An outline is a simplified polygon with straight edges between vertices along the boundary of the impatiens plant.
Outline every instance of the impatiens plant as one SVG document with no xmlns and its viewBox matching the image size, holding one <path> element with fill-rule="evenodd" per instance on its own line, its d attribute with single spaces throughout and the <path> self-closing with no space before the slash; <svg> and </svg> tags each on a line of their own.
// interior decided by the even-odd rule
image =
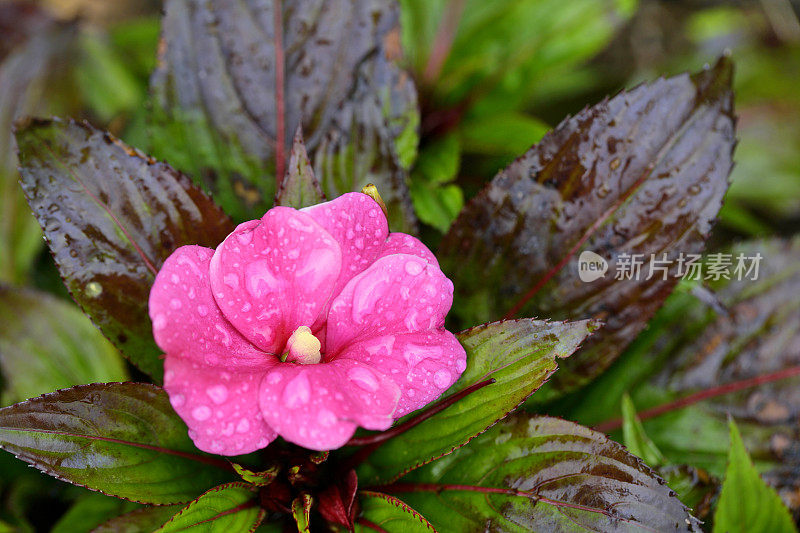
<svg viewBox="0 0 800 533">
<path fill-rule="evenodd" d="M 94 521 L 95 531 L 628 531 L 698 531 L 702 526 L 687 503 L 701 509 L 700 483 L 676 460 L 671 469 L 625 393 L 629 388 L 615 390 L 615 361 L 637 356 L 637 344 L 621 355 L 680 284 L 677 266 L 651 277 L 613 276 L 631 255 L 652 256 L 676 266 L 682 254 L 701 254 L 727 188 L 735 142 L 731 59 L 722 56 L 713 67 L 637 86 L 564 120 L 461 207 L 461 190 L 451 184 L 439 190 L 431 174 L 453 174 L 461 143 L 475 143 L 474 125 L 492 120 L 479 106 L 448 124 L 490 81 L 500 87 L 491 104 L 508 124 L 522 124 L 516 102 L 501 103 L 514 78 L 536 80 L 536 71 L 519 56 L 514 75 L 456 57 L 447 62 L 437 41 L 416 47 L 402 64 L 398 6 L 391 0 L 256 0 L 234 1 L 167 0 L 147 119 L 151 157 L 84 120 L 24 117 L 14 123 L 21 185 L 70 295 L 132 367 L 124 368 L 112 347 L 73 310 L 44 302 L 32 292 L 0 285 L 0 319 L 12 326 L 0 338 L 0 368 L 12 378 L 7 407 L 0 408 L 0 447 L 52 477 L 126 501 Z M 552 414 L 582 414 L 575 390 L 595 380 L 583 393 L 600 404 L 624 400 L 626 419 L 600 425 L 609 431 L 624 423 L 626 443 L 650 465 L 602 433 Z M 55 349 L 24 327 L 26 313 L 60 326 Z M 22 380 L 26 352 L 57 353 L 52 365 L 29 366 L 44 377 Z M 421 124 L 415 78 L 422 90 L 422 106 L 443 105 L 437 124 Z M 586 257 L 603 259 L 606 270 L 587 282 L 580 265 Z M 503 28 L 536 11 L 504 6 Z M 470 31 L 477 32 L 494 9 L 468 2 L 477 13 Z M 749 480 L 775 504 L 735 441 Z M 406 20 L 424 19 L 421 3 L 405 0 Z M 470 50 L 469 38 L 451 36 L 449 46 Z M 51 366 L 78 366 L 95 360 L 91 370 L 58 371 Z M 421 128 L 429 137 L 416 167 Z M 452 77 L 452 85 L 433 86 L 437 75 Z"/>
</svg>

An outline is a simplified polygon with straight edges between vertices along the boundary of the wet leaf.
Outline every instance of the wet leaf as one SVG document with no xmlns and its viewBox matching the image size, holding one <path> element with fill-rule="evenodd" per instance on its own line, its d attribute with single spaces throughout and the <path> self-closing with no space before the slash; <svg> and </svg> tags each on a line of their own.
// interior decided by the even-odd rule
<svg viewBox="0 0 800 533">
<path fill-rule="evenodd" d="M 164 45 L 160 65 L 150 83 L 155 107 L 153 119 L 153 150 L 209 188 L 227 211 L 239 219 L 259 217 L 272 201 L 277 166 L 287 157 L 293 131 L 302 124 L 313 167 L 326 195 L 331 198 L 344 192 L 357 191 L 369 182 L 376 183 L 389 204 L 394 230 L 414 227 L 405 180 L 416 153 L 418 116 L 415 89 L 410 79 L 392 61 L 398 50 L 397 7 L 389 0 L 341 0 L 282 2 L 274 0 L 250 0 L 233 4 L 202 2 L 198 0 L 171 0 L 166 3 L 163 24 Z M 275 5 L 283 7 L 282 24 L 275 24 Z M 285 68 L 280 72 L 278 59 L 285 56 Z M 277 81 L 283 75 L 283 100 Z"/>
<path fill-rule="evenodd" d="M 0 69 L 0 213 L 0 282 L 19 283 L 25 281 L 34 259 L 42 247 L 41 231 L 26 202 L 18 183 L 16 145 L 12 132 L 12 125 L 15 119 L 28 115 L 65 111 L 69 107 L 57 97 L 68 99 L 69 87 L 64 80 L 67 60 L 73 49 L 76 35 L 75 26 L 57 23 L 32 3 L 5 2 L 0 4 Z M 54 94 L 53 87 L 59 87 L 59 93 Z"/>
<path fill-rule="evenodd" d="M 94 529 L 91 533 L 143 533 L 156 530 L 161 526 L 180 510 L 182 509 L 182 505 L 150 506 L 143 507 L 108 520 Z"/>
<path fill-rule="evenodd" d="M 382 493 L 371 491 L 360 491 L 359 500 L 362 511 L 361 515 L 356 523 L 355 532 L 360 533 L 369 533 L 376 530 L 370 526 L 374 524 L 386 531 L 392 531 L 413 533 L 417 532 L 424 533 L 436 532 L 436 530 L 428 520 L 398 498 Z"/>
<path fill-rule="evenodd" d="M 645 325 L 677 283 L 678 254 L 698 253 L 702 248 L 726 189 L 735 139 L 731 88 L 732 64 L 723 57 L 716 66 L 693 76 L 683 75 L 639 86 L 566 119 L 531 150 L 498 175 L 462 212 L 442 242 L 440 261 L 455 283 L 457 299 L 454 307 L 466 324 L 507 315 L 544 316 L 560 319 L 596 316 L 607 324 L 580 352 L 570 358 L 540 401 L 580 385 L 605 370 Z M 578 255 L 590 250 L 609 263 L 604 277 L 583 283 L 578 276 Z M 615 280 L 626 255 L 642 254 L 645 263 L 639 278 Z M 670 260 L 668 273 L 657 271 L 647 280 L 650 257 L 663 258 Z"/>
<path fill-rule="evenodd" d="M 107 494 L 143 503 L 168 504 L 190 501 L 206 488 L 226 476 L 227 462 L 199 452 L 188 437 L 186 426 L 175 413 L 162 389 L 149 384 L 113 383 L 85 385 L 59 391 L 0 409 L 0 447 L 51 476 Z"/>
<path fill-rule="evenodd" d="M 147 157 L 86 123 L 53 119 L 29 121 L 19 125 L 17 132 L 23 189 L 45 235 L 61 274 L 73 297 L 107 337 L 140 369 L 159 381 L 163 370 L 147 311 L 148 294 L 156 272 L 171 252 L 181 245 L 194 244 L 215 247 L 234 227 L 226 215 L 186 177 L 164 164 Z"/>
<path fill-rule="evenodd" d="M 596 322 L 588 321 L 552 323 L 527 319 L 486 324 L 462 332 L 458 336 L 467 353 L 467 367 L 457 382 L 443 396 L 450 396 L 479 383 L 492 378 L 497 381 L 475 391 L 446 409 L 386 442 L 371 455 L 366 463 L 362 464 L 358 472 L 361 483 L 388 482 L 419 466 L 449 453 L 482 432 L 508 414 L 542 385 L 558 367 L 557 359 L 569 356 L 599 326 Z"/>
<path fill-rule="evenodd" d="M 300 127 L 298 127 L 293 143 L 286 175 L 281 182 L 276 198 L 275 205 L 287 206 L 299 209 L 323 202 L 325 197 L 316 178 L 308 156 Z"/>
<path fill-rule="evenodd" d="M 640 410 L 692 394 L 771 374 L 785 377 L 727 394 L 719 394 L 683 410 L 677 410 L 643 422 L 646 431 L 666 457 L 674 462 L 688 462 L 720 475 L 724 472 L 727 453 L 728 413 L 735 417 L 747 448 L 769 484 L 775 487 L 794 512 L 800 511 L 797 495 L 800 491 L 800 482 L 796 474 L 800 464 L 797 451 L 800 447 L 800 434 L 796 422 L 800 409 L 800 378 L 796 374 L 800 359 L 800 308 L 796 296 L 800 290 L 800 238 L 751 241 L 737 245 L 725 252 L 737 257 L 753 258 L 759 253 L 762 257 L 757 279 L 722 279 L 712 285 L 723 311 L 715 311 L 699 301 L 684 312 L 684 317 L 701 317 L 700 320 L 687 321 L 678 316 L 670 327 L 661 330 L 656 345 L 663 347 L 650 355 L 661 363 L 648 379 L 640 381 L 634 390 L 633 396 Z M 680 339 L 677 344 L 663 342 L 669 339 Z"/>
<path fill-rule="evenodd" d="M 0 322 L 3 326 L 0 330 L 0 365 L 5 383 L 4 388 L 3 404 L 12 403 L 70 386 L 95 382 L 124 381 L 129 377 L 124 362 L 117 351 L 76 307 L 47 294 L 28 289 L 22 289 L 0 286 Z"/>
<path fill-rule="evenodd" d="M 773 489 L 769 488 L 760 477 L 747 453 L 735 423 L 730 420 L 730 435 L 731 445 L 725 479 L 714 517 L 713 532 L 728 533 L 787 533 L 798 532 L 787 509 Z"/>
<path fill-rule="evenodd" d="M 699 531 L 699 524 L 658 476 L 648 467 L 618 444 L 599 433 L 571 422 L 549 417 L 529 417 L 516 415 L 504 421 L 451 455 L 412 473 L 401 482 L 381 489 L 397 495 L 428 518 L 440 532 L 497 531 L 560 531 L 565 530 L 626 531 L 638 528 L 660 531 Z"/>
<path fill-rule="evenodd" d="M 163 533 L 187 530 L 198 526 L 207 531 L 253 532 L 259 525 L 267 513 L 257 505 L 257 495 L 252 486 L 239 482 L 231 482 L 208 490 L 177 513 L 156 532 Z"/>
</svg>

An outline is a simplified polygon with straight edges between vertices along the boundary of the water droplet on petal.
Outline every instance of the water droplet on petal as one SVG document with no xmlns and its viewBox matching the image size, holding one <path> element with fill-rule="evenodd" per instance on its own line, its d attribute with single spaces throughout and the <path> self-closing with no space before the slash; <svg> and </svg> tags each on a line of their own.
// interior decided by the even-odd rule
<svg viewBox="0 0 800 533">
<path fill-rule="evenodd" d="M 237 289 L 239 284 L 239 278 L 237 274 L 233 273 L 225 274 L 223 280 L 225 284 L 232 289 Z"/>
<path fill-rule="evenodd" d="M 201 405 L 194 408 L 191 413 L 193 418 L 199 421 L 204 421 L 211 417 L 212 412 L 210 408 L 204 405 Z"/>
<path fill-rule="evenodd" d="M 451 375 L 449 371 L 445 369 L 439 369 L 434 375 L 433 379 L 434 383 L 438 388 L 443 389 L 447 387 L 450 383 Z"/>
<path fill-rule="evenodd" d="M 285 386 L 282 396 L 282 403 L 293 410 L 309 402 L 310 396 L 310 384 L 306 372 L 300 373 Z"/>
<path fill-rule="evenodd" d="M 166 318 L 163 314 L 159 314 L 154 318 L 153 322 L 153 326 L 155 330 L 160 330 L 165 328 L 167 322 Z"/>
<path fill-rule="evenodd" d="M 245 231 L 237 234 L 237 239 L 239 243 L 243 245 L 247 245 L 251 243 L 253 238 L 253 231 Z"/>
<path fill-rule="evenodd" d="M 197 309 L 197 313 L 202 317 L 203 317 L 207 316 L 209 311 L 207 307 L 203 305 L 199 305 Z"/>
<path fill-rule="evenodd" d="M 215 404 L 219 405 L 223 403 L 227 400 L 228 396 L 228 389 L 223 385 L 217 385 L 206 388 L 206 392 L 207 394 Z"/>
<path fill-rule="evenodd" d="M 422 263 L 415 261 L 410 261 L 405 262 L 405 269 L 406 273 L 410 275 L 415 276 L 421 273 L 424 267 Z"/>
<path fill-rule="evenodd" d="M 250 429 L 250 423 L 248 419 L 247 418 L 244 418 L 240 419 L 236 427 L 236 431 L 239 433 L 247 433 Z"/>
<path fill-rule="evenodd" d="M 171 309 L 176 310 L 180 309 L 182 307 L 182 303 L 180 299 L 174 298 L 170 300 L 170 305 L 169 303 Z"/>
<path fill-rule="evenodd" d="M 171 396 L 170 397 L 170 401 L 171 405 L 175 408 L 179 408 L 185 404 L 185 396 L 181 394 L 176 394 Z"/>
<path fill-rule="evenodd" d="M 379 383 L 375 375 L 367 369 L 363 367 L 354 367 L 347 371 L 347 375 L 348 379 L 361 388 L 367 391 L 372 392 L 378 391 Z"/>
<path fill-rule="evenodd" d="M 317 419 L 318 423 L 324 427 L 329 427 L 335 424 L 337 420 L 336 415 L 331 411 L 327 409 L 322 409 L 318 412 Z"/>
</svg>

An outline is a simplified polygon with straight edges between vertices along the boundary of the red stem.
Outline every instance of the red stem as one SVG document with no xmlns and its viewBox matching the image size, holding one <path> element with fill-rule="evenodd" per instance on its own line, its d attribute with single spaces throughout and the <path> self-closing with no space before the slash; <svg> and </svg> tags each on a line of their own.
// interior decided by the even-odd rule
<svg viewBox="0 0 800 533">
<path fill-rule="evenodd" d="M 351 446 L 367 446 L 379 444 L 396 436 L 405 432 L 435 415 L 472 393 L 488 385 L 495 383 L 495 379 L 491 378 L 470 386 L 434 404 L 427 410 L 401 424 L 383 432 L 370 435 L 363 437 L 354 437 L 344 445 Z"/>
<path fill-rule="evenodd" d="M 442 15 L 442 20 L 438 31 L 435 37 L 429 57 L 423 75 L 423 81 L 428 85 L 432 85 L 438 78 L 446 60 L 450 53 L 458 27 L 466 2 L 465 0 L 450 0 L 445 9 Z"/>
<path fill-rule="evenodd" d="M 795 376 L 800 375 L 800 365 L 774 372 L 714 387 L 691 394 L 677 400 L 647 409 L 637 413 L 638 419 L 643 420 L 653 418 L 674 410 L 680 409 L 710 398 L 727 394 Z M 594 429 L 601 432 L 609 432 L 620 428 L 622 424 L 622 418 L 617 418 L 608 420 L 596 425 Z"/>
<path fill-rule="evenodd" d="M 276 133 L 276 144 L 275 148 L 276 160 L 276 191 L 279 190 L 285 173 L 285 62 L 283 40 L 283 17 L 282 0 L 274 0 L 274 39 L 275 57 Z"/>
<path fill-rule="evenodd" d="M 510 319 L 514 317 L 538 292 L 545 285 L 559 272 L 560 272 L 567 263 L 606 220 L 614 214 L 621 206 L 639 187 L 650 174 L 652 167 L 649 166 L 630 188 L 589 227 L 578 241 L 556 265 L 552 268 L 526 293 L 519 300 L 506 314 L 503 318 Z"/>
</svg>

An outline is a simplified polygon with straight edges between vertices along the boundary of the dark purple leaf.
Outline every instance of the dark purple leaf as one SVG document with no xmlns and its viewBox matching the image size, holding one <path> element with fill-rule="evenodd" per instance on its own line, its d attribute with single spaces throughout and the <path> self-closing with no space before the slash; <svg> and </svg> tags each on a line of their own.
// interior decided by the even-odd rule
<svg viewBox="0 0 800 533">
<path fill-rule="evenodd" d="M 0 99 L 0 220 L 0 282 L 24 283 L 35 258 L 43 245 L 39 225 L 31 214 L 19 185 L 18 162 L 12 128 L 14 120 L 22 116 L 55 112 L 63 113 L 74 106 L 66 104 L 70 96 L 70 84 L 66 83 L 67 65 L 76 41 L 76 28 L 74 24 L 60 24 L 31 3 L 1 2 L 0 7 Z"/>
<path fill-rule="evenodd" d="M 800 482 L 797 473 L 800 468 L 800 430 L 796 422 L 800 413 L 800 327 L 800 307 L 796 301 L 800 290 L 800 237 L 787 241 L 776 239 L 742 243 L 725 252 L 731 254 L 734 266 L 740 253 L 744 258 L 762 257 L 757 278 L 720 280 L 712 285 L 723 309 L 717 312 L 699 302 L 685 316 L 704 316 L 700 324 L 678 320 L 660 333 L 661 340 L 682 339 L 676 347 L 658 340 L 656 345 L 669 346 L 669 350 L 652 354 L 665 362 L 660 372 L 636 389 L 637 407 L 644 410 L 655 402 L 716 390 L 766 375 L 784 377 L 726 394 L 717 394 L 685 410 L 676 410 L 644 422 L 648 434 L 670 460 L 677 462 L 688 462 L 708 469 L 721 476 L 724 471 L 727 455 L 726 431 L 728 414 L 734 417 L 752 457 L 760 462 L 765 480 L 776 489 L 796 515 L 800 515 L 800 503 L 797 498 Z"/>
<path fill-rule="evenodd" d="M 188 437 L 186 426 L 173 410 L 164 391 L 154 385 L 131 383 L 113 383 L 80 386 L 55 392 L 0 409 L 0 447 L 51 476 L 107 494 L 143 503 L 168 504 L 190 501 L 208 487 L 226 477 L 228 464 L 225 460 L 199 452 Z"/>
<path fill-rule="evenodd" d="M 512 416 L 448 457 L 414 472 L 400 482 L 377 489 L 395 494 L 425 516 L 441 532 L 498 531 L 553 531 L 576 530 L 599 531 L 627 531 L 638 528 L 656 531 L 699 531 L 699 524 L 660 477 L 637 458 L 602 434 L 568 421 L 547 417 Z"/>
<path fill-rule="evenodd" d="M 159 380 L 163 370 L 147 311 L 147 299 L 155 274 L 169 254 L 181 245 L 194 244 L 215 247 L 233 228 L 231 221 L 206 195 L 192 185 L 189 179 L 166 165 L 144 155 L 85 123 L 54 120 L 30 120 L 19 125 L 17 131 L 23 189 L 45 235 L 61 274 L 73 297 L 107 337 L 139 368 Z"/>
<path fill-rule="evenodd" d="M 168 0 L 163 23 L 164 48 L 151 84 L 154 101 L 153 150 L 210 188 L 225 208 L 237 217 L 250 218 L 262 214 L 273 198 L 276 173 L 281 176 L 296 127 L 302 125 L 316 174 L 329 198 L 361 188 L 369 182 L 375 183 L 392 205 L 396 219 L 405 226 L 413 226 L 405 179 L 416 150 L 418 114 L 412 81 L 392 61 L 398 39 L 398 7 L 388 0 L 339 0 L 311 1 L 249 0 L 242 2 L 205 2 L 198 0 Z"/>
<path fill-rule="evenodd" d="M 607 325 L 579 352 L 565 362 L 564 369 L 555 376 L 551 394 L 575 387 L 603 371 L 641 330 L 676 284 L 677 255 L 700 252 L 727 188 L 735 140 L 730 60 L 723 58 L 716 65 L 693 76 L 683 75 L 639 86 L 566 119 L 531 150 L 498 175 L 462 212 L 442 242 L 440 260 L 457 287 L 454 309 L 467 324 L 505 316 L 537 316 L 557 319 L 598 317 Z M 578 279 L 578 258 L 582 251 L 593 251 L 608 261 L 606 276 L 587 283 Z M 640 279 L 615 280 L 622 254 L 642 254 L 645 262 Z M 647 280 L 650 254 L 673 260 L 666 280 L 659 271 Z"/>
</svg>

